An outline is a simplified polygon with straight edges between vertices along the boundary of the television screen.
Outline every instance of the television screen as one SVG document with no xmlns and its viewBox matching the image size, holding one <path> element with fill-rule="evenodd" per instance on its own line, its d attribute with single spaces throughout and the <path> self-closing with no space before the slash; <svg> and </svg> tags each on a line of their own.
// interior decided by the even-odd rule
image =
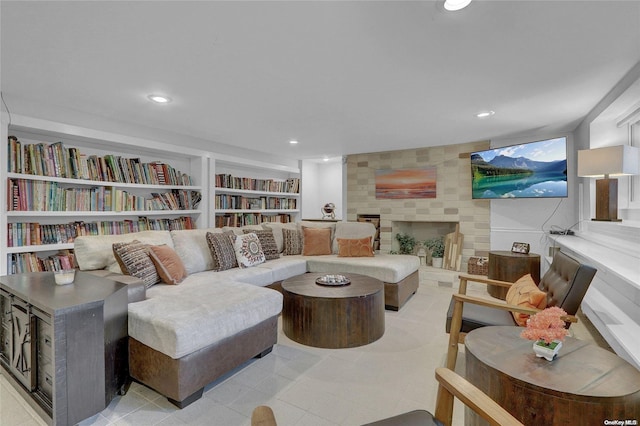
<svg viewBox="0 0 640 426">
<path fill-rule="evenodd" d="M 475 152 L 471 153 L 472 191 L 472 199 L 535 198 L 546 198 L 567 197 L 567 158 L 566 137 L 550 139 Z"/>
</svg>

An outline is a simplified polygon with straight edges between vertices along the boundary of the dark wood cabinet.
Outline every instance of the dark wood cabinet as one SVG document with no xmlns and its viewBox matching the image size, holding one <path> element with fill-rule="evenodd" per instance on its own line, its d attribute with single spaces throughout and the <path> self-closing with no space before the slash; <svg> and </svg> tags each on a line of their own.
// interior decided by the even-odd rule
<svg viewBox="0 0 640 426">
<path fill-rule="evenodd" d="M 531 274 L 533 279 L 536 283 L 540 283 L 540 255 L 533 253 L 524 254 L 522 253 L 516 253 L 509 251 L 490 251 L 488 263 L 488 278 L 503 281 L 514 282 L 526 274 Z M 508 289 L 509 288 L 491 285 L 487 285 L 487 290 L 490 295 L 500 299 L 505 300 Z"/>
<path fill-rule="evenodd" d="M 73 425 L 102 411 L 116 395 L 124 391 L 128 381 L 127 340 L 127 290 L 124 284 L 78 271 L 73 284 L 56 286 L 52 272 L 36 272 L 0 277 L 0 301 L 1 315 L 0 340 L 0 363 L 8 380 L 37 412 L 52 425 Z"/>
</svg>

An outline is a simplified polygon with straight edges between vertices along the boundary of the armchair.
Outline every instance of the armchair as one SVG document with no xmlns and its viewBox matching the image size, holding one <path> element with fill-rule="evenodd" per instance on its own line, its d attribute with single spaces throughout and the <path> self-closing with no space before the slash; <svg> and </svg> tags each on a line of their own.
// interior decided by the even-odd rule
<svg viewBox="0 0 640 426">
<path fill-rule="evenodd" d="M 520 422 L 503 408 L 476 387 L 454 372 L 445 368 L 441 367 L 436 369 L 435 376 L 439 383 L 436 407 L 435 417 L 425 410 L 416 410 L 369 424 L 364 426 L 411 426 L 441 425 L 451 426 L 452 418 L 454 397 L 458 398 L 463 403 L 477 413 L 491 425 L 508 426 L 523 426 Z M 276 426 L 277 423 L 273 412 L 269 406 L 257 406 L 252 413 L 251 426 Z"/>
<path fill-rule="evenodd" d="M 449 335 L 449 342 L 446 365 L 450 369 L 455 369 L 459 343 L 464 343 L 464 338 L 468 332 L 480 327 L 489 326 L 517 326 L 511 311 L 531 315 L 540 311 L 540 309 L 530 308 L 506 304 L 501 301 L 490 300 L 466 295 L 467 282 L 470 281 L 506 287 L 510 287 L 513 283 L 504 282 L 476 276 L 460 275 L 460 282 L 459 293 L 453 294 L 447 315 L 446 330 Z M 568 316 L 564 319 L 569 327 L 572 322 L 577 322 L 575 315 L 590 284 L 596 272 L 595 268 L 582 264 L 559 250 L 555 255 L 550 268 L 538 284 L 538 288 L 546 293 L 546 307 L 557 306 L 567 311 Z"/>
</svg>

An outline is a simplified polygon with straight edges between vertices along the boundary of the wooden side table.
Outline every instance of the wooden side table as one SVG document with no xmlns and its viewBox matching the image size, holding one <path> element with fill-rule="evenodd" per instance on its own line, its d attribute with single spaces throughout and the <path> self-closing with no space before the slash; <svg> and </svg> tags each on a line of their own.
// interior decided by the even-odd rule
<svg viewBox="0 0 640 426">
<path fill-rule="evenodd" d="M 117 394 L 124 392 L 128 383 L 128 297 L 126 285 L 77 270 L 74 283 L 61 286 L 55 285 L 53 272 L 38 272 L 5 276 L 0 277 L 0 361 L 5 377 L 38 414 L 52 424 L 63 425 L 75 424 L 102 411 Z"/>
<path fill-rule="evenodd" d="M 533 342 L 519 337 L 522 327 L 482 327 L 469 333 L 465 340 L 466 378 L 526 425 L 604 425 L 606 420 L 631 420 L 638 420 L 640 413 L 640 371 L 623 359 L 613 353 L 587 342 L 567 336 L 556 359 L 549 361 L 535 356 L 532 348 Z M 486 424 L 481 418 L 468 409 L 465 413 L 465 425 L 470 426 Z"/>
<path fill-rule="evenodd" d="M 490 251 L 488 265 L 488 278 L 503 281 L 514 282 L 523 276 L 530 273 L 535 282 L 539 284 L 540 278 L 540 255 L 533 253 L 524 254 L 507 251 Z M 492 285 L 488 285 L 487 290 L 490 295 L 505 301 L 508 288 Z"/>
</svg>

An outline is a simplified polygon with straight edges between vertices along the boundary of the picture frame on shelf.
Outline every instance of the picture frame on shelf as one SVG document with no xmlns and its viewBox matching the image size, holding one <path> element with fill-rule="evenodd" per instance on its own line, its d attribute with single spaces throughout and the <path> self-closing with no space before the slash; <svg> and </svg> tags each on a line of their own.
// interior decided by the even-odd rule
<svg viewBox="0 0 640 426">
<path fill-rule="evenodd" d="M 511 249 L 511 252 L 516 253 L 524 254 L 528 254 L 530 249 L 530 245 L 528 243 L 518 242 L 514 242 Z"/>
</svg>

